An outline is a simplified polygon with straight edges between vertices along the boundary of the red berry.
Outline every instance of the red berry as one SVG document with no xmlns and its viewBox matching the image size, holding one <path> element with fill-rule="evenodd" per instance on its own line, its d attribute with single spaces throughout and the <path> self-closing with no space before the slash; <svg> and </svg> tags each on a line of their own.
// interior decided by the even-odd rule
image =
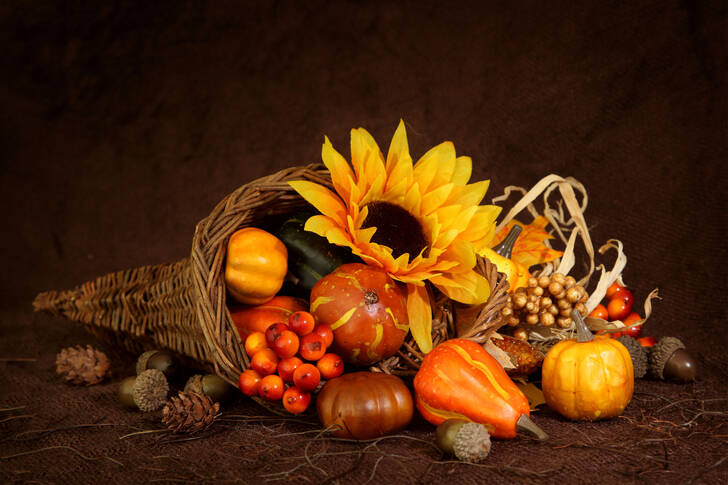
<svg viewBox="0 0 728 485">
<path fill-rule="evenodd" d="M 283 380 L 277 375 L 272 374 L 264 377 L 261 379 L 259 391 L 260 397 L 267 400 L 274 401 L 281 399 L 285 390 L 285 386 Z"/>
<path fill-rule="evenodd" d="M 252 396 L 258 395 L 259 391 L 259 385 L 262 378 L 259 373 L 252 369 L 246 369 L 239 377 L 239 383 L 238 381 L 239 388 L 245 395 Z"/>
<path fill-rule="evenodd" d="M 300 336 L 303 336 L 312 332 L 315 326 L 315 317 L 311 313 L 304 311 L 297 311 L 290 315 L 288 324 L 291 330 Z"/>
<path fill-rule="evenodd" d="M 605 306 L 601 304 L 598 304 L 595 308 L 589 315 L 589 316 L 603 319 L 603 320 L 607 320 L 608 318 L 608 314 L 607 310 Z"/>
<path fill-rule="evenodd" d="M 266 341 L 269 347 L 273 347 L 273 343 L 280 334 L 284 331 L 289 330 L 288 326 L 285 323 L 279 322 L 270 325 L 265 332 Z"/>
<path fill-rule="evenodd" d="M 608 315 L 611 321 L 618 320 L 622 320 L 630 314 L 633 302 L 633 297 L 629 290 L 624 290 L 620 295 L 610 300 L 607 306 Z"/>
<path fill-rule="evenodd" d="M 251 368 L 263 376 L 273 374 L 276 370 L 278 363 L 278 358 L 272 349 L 266 348 L 255 353 L 251 360 Z"/>
<path fill-rule="evenodd" d="M 651 347 L 655 345 L 656 344 L 656 340 L 654 337 L 650 336 L 645 336 L 647 337 L 642 337 L 637 339 L 640 344 L 644 347 Z"/>
<path fill-rule="evenodd" d="M 285 382 L 289 383 L 293 383 L 293 374 L 297 367 L 304 363 L 300 358 L 296 357 L 291 357 L 280 360 L 278 367 L 278 374 Z"/>
<path fill-rule="evenodd" d="M 326 352 L 326 346 L 323 337 L 314 332 L 302 337 L 301 338 L 299 350 L 300 355 L 305 359 L 311 361 L 315 361 L 323 357 Z"/>
<path fill-rule="evenodd" d="M 298 352 L 299 346 L 299 337 L 293 332 L 289 330 L 285 330 L 279 334 L 274 341 L 272 347 L 276 354 L 280 358 L 286 358 L 293 357 Z"/>
<path fill-rule="evenodd" d="M 286 410 L 293 414 L 299 414 L 305 411 L 309 406 L 311 399 L 310 393 L 302 391 L 293 385 L 287 389 L 283 394 L 282 403 Z"/>
<path fill-rule="evenodd" d="M 623 321 L 624 325 L 630 328 L 626 328 L 622 333 L 622 335 L 627 335 L 632 337 L 636 339 L 641 336 L 642 328 L 642 324 L 632 325 L 644 319 L 636 312 L 631 312 Z"/>
<path fill-rule="evenodd" d="M 313 333 L 314 333 L 322 337 L 324 344 L 326 348 L 330 347 L 334 339 L 334 335 L 332 330 L 330 326 L 326 324 L 319 324 L 314 328 Z"/>
<path fill-rule="evenodd" d="M 313 364 L 304 363 L 296 368 L 293 375 L 293 380 L 295 387 L 305 392 L 310 392 L 316 389 L 320 382 L 321 373 Z"/>
<path fill-rule="evenodd" d="M 619 285 L 616 281 L 612 283 L 612 284 L 607 290 L 605 295 L 608 300 L 610 300 L 616 296 L 617 296 L 623 291 L 627 290 L 626 286 L 623 286 Z"/>
<path fill-rule="evenodd" d="M 339 355 L 332 353 L 327 353 L 322 358 L 317 361 L 316 366 L 324 379 L 332 379 L 341 375 L 344 370 L 344 363 L 342 359 Z"/>
</svg>

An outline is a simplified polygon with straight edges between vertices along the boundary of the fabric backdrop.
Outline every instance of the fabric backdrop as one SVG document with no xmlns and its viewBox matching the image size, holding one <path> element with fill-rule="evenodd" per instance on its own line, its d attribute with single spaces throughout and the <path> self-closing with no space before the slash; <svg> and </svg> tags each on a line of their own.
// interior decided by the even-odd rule
<svg viewBox="0 0 728 485">
<path fill-rule="evenodd" d="M 0 480 L 11 483 L 263 482 L 268 480 L 357 483 L 372 481 L 487 483 L 491 482 L 716 483 L 728 481 L 726 283 L 726 6 L 724 2 L 258 2 L 102 2 L 98 4 L 38 1 L 0 3 L 0 190 L 3 214 L 0 343 Z M 316 423 L 279 420 L 243 398 L 223 409 L 227 415 L 261 417 L 219 423 L 200 439 L 182 440 L 159 433 L 125 435 L 160 428 L 158 416 L 124 410 L 115 399 L 118 382 L 133 371 L 135 357 L 94 338 L 73 322 L 32 311 L 31 301 L 39 291 L 68 288 L 112 271 L 182 259 L 188 255 L 195 226 L 226 195 L 251 180 L 289 166 L 319 161 L 324 134 L 346 155 L 350 128 L 366 127 L 385 150 L 400 118 L 405 120 L 413 158 L 445 139 L 474 160 L 473 179 L 491 179 L 487 201 L 509 185 L 528 187 L 550 172 L 579 179 L 590 193 L 586 217 L 596 246 L 613 237 L 622 240 L 629 260 L 623 277 L 640 301 L 655 287 L 661 296 L 645 329 L 646 334 L 679 336 L 700 364 L 698 380 L 689 386 L 640 379 L 634 399 L 622 417 L 593 424 L 570 423 L 545 408 L 533 417 L 552 437 L 545 445 L 524 438 L 494 442 L 491 456 L 480 467 L 442 460 L 430 444 L 434 428 L 417 417 L 402 437 L 374 443 L 336 443 L 318 435 Z M 88 388 L 64 385 L 54 374 L 55 355 L 62 347 L 91 343 L 110 354 L 114 376 L 109 382 Z"/>
</svg>

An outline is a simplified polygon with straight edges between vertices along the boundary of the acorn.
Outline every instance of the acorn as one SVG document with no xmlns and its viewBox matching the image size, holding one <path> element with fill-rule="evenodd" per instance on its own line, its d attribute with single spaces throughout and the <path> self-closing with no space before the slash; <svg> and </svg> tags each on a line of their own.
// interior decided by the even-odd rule
<svg viewBox="0 0 728 485">
<path fill-rule="evenodd" d="M 648 365 L 648 360 L 647 353 L 642 346 L 637 340 L 630 336 L 623 335 L 615 339 L 625 346 L 629 353 L 633 363 L 634 373 L 634 378 L 642 378 L 647 373 Z"/>
<path fill-rule="evenodd" d="M 181 370 L 176 358 L 172 352 L 165 350 L 151 350 L 140 355 L 137 361 L 136 370 L 138 375 L 149 369 L 156 369 L 162 371 L 167 379 L 174 382 L 180 376 Z"/>
<path fill-rule="evenodd" d="M 222 378 L 214 374 L 202 375 L 198 374 L 189 378 L 184 387 L 184 392 L 196 392 L 204 395 L 210 398 L 214 402 L 226 402 L 233 398 L 235 394 L 235 388 Z"/>
<path fill-rule="evenodd" d="M 135 403 L 141 411 L 147 412 L 154 411 L 162 407 L 166 403 L 169 390 L 169 385 L 163 372 L 157 369 L 148 369 L 140 374 L 136 377 L 132 392 L 132 396 Z"/>
<path fill-rule="evenodd" d="M 694 380 L 697 372 L 696 363 L 690 354 L 685 350 L 685 346 L 678 338 L 672 337 L 662 337 L 652 348 L 649 355 L 649 371 L 651 376 L 661 379 L 682 382 L 689 382 Z"/>
<path fill-rule="evenodd" d="M 138 408 L 133 398 L 133 390 L 136 380 L 136 376 L 131 376 L 122 380 L 119 385 L 117 393 L 119 399 L 122 404 L 126 407 L 133 408 Z"/>
<path fill-rule="evenodd" d="M 458 419 L 448 419 L 439 425 L 436 431 L 436 445 L 445 453 L 455 455 L 459 460 L 473 463 L 477 463 L 485 459 L 489 454 L 491 447 L 491 441 L 489 432 L 482 424 Z"/>
</svg>

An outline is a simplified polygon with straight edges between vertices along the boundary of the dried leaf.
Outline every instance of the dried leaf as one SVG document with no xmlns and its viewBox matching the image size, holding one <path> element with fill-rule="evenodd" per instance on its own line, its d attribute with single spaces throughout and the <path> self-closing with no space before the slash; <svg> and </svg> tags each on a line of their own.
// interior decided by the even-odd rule
<svg viewBox="0 0 728 485">
<path fill-rule="evenodd" d="M 530 411 L 536 411 L 539 406 L 545 404 L 545 399 L 542 390 L 533 383 L 520 379 L 514 381 L 516 385 L 527 398 L 530 406 Z"/>
</svg>

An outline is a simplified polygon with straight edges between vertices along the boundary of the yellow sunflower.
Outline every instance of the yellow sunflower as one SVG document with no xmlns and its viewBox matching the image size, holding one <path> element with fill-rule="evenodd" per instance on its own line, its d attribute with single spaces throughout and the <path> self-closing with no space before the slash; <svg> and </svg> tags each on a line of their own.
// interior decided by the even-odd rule
<svg viewBox="0 0 728 485">
<path fill-rule="evenodd" d="M 404 122 L 400 121 L 390 145 L 386 160 L 372 136 L 362 128 L 351 130 L 351 167 L 344 157 L 337 152 L 326 136 L 322 150 L 322 158 L 331 175 L 335 193 L 320 185 L 306 181 L 294 181 L 289 184 L 322 213 L 308 219 L 304 228 L 327 238 L 330 243 L 348 247 L 366 263 L 386 270 L 392 278 L 407 284 L 407 306 L 411 332 L 420 349 L 427 354 L 432 348 L 431 330 L 432 316 L 429 295 L 424 282 L 429 281 L 451 299 L 468 304 L 478 304 L 487 300 L 490 290 L 487 280 L 475 271 L 476 254 L 491 243 L 500 207 L 480 204 L 489 186 L 489 180 L 468 184 L 472 169 L 471 158 L 463 156 L 457 157 L 453 142 L 444 142 L 430 149 L 414 166 L 409 151 Z"/>
</svg>

